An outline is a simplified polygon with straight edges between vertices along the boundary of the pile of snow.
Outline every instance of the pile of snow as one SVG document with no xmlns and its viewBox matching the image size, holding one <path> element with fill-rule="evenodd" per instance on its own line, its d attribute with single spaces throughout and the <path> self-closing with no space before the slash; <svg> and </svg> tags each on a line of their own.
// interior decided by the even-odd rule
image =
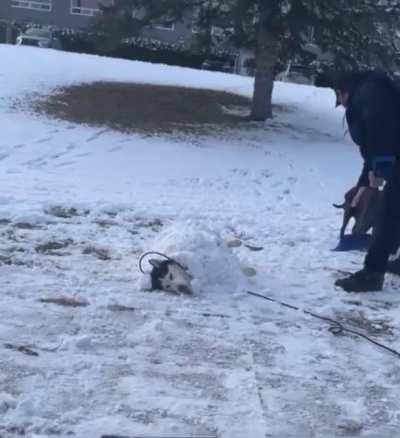
<svg viewBox="0 0 400 438">
<path fill-rule="evenodd" d="M 229 248 L 219 232 L 201 221 L 188 220 L 180 222 L 175 222 L 158 235 L 150 245 L 149 250 L 162 253 L 186 266 L 193 277 L 192 286 L 195 294 L 206 293 L 218 293 L 229 292 L 234 293 L 241 290 L 245 287 L 246 281 L 238 256 Z M 149 289 L 150 280 L 146 276 L 141 282 L 141 289 Z"/>
</svg>

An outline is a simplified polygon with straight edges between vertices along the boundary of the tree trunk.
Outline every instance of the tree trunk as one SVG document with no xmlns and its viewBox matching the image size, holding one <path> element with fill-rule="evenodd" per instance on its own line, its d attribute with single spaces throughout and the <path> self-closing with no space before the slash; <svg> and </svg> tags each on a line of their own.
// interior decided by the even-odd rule
<svg viewBox="0 0 400 438">
<path fill-rule="evenodd" d="M 7 23 L 6 26 L 6 44 L 13 44 L 13 28 L 11 24 L 9 23 Z"/>
<path fill-rule="evenodd" d="M 267 6 L 262 0 L 260 3 L 260 17 L 256 55 L 256 66 L 254 90 L 252 105 L 251 120 L 260 121 L 264 121 L 269 118 L 272 118 L 272 96 L 274 77 L 274 69 L 277 61 L 278 53 L 278 37 L 268 30 L 268 22 L 271 16 Z"/>
</svg>

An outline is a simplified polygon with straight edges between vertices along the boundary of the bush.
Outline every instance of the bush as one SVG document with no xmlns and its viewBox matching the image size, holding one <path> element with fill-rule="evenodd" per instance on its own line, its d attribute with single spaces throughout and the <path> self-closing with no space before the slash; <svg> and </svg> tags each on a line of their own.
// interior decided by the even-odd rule
<svg viewBox="0 0 400 438">
<path fill-rule="evenodd" d="M 93 54 L 97 54 L 97 50 L 96 37 L 89 33 L 83 32 L 61 31 L 56 31 L 55 34 L 59 39 L 62 45 L 62 49 L 69 52 L 84 53 Z"/>
<path fill-rule="evenodd" d="M 153 40 L 138 39 L 134 41 L 125 43 L 116 49 L 107 51 L 103 49 L 104 45 L 102 37 L 93 33 L 83 32 L 59 31 L 55 33 L 61 42 L 63 50 L 73 52 L 94 54 L 118 58 L 171 65 L 200 69 L 204 61 L 207 59 L 224 62 L 228 61 L 230 57 L 224 56 L 210 56 L 206 54 L 198 53 L 194 53 L 181 46 L 177 47 Z"/>
<path fill-rule="evenodd" d="M 164 48 L 152 49 L 144 47 L 140 47 L 133 45 L 123 45 L 109 53 L 108 56 L 132 60 L 138 60 L 147 62 L 167 64 L 168 65 L 176 65 L 184 67 L 196 68 L 200 68 L 207 56 L 195 54 L 187 52 L 182 52 Z"/>
<path fill-rule="evenodd" d="M 154 40 L 149 40 L 138 38 L 123 44 L 119 47 L 113 50 L 104 50 L 104 40 L 101 35 L 86 31 L 77 31 L 70 29 L 60 29 L 51 27 L 55 36 L 59 39 L 62 49 L 69 52 L 93 54 L 133 60 L 179 66 L 200 69 L 204 61 L 208 59 L 215 61 L 226 62 L 230 60 L 229 56 L 220 56 L 201 53 L 195 53 L 182 46 L 178 46 L 171 45 Z M 7 23 L 12 25 L 13 29 L 13 40 L 14 42 L 19 33 L 23 32 L 30 27 L 41 27 L 32 23 Z M 6 35 L 7 21 L 0 21 L 0 43 L 6 42 Z"/>
</svg>

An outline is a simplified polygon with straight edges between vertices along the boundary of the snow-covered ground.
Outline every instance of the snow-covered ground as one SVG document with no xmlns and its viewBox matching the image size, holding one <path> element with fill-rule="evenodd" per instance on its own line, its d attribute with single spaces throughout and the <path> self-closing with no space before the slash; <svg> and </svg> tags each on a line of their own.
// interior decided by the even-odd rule
<svg viewBox="0 0 400 438">
<path fill-rule="evenodd" d="M 350 296 L 332 287 L 339 270 L 354 270 L 362 266 L 362 253 L 334 253 L 341 215 L 331 207 L 356 180 L 361 165 L 356 148 L 345 135 L 342 110 L 334 108 L 333 91 L 278 83 L 273 98 L 279 109 L 273 122 L 222 135 L 197 138 L 149 137 L 130 135 L 48 119 L 22 111 L 15 101 L 24 101 L 27 95 L 51 93 L 57 86 L 101 80 L 180 85 L 228 91 L 251 96 L 252 80 L 230 75 L 27 48 L 0 46 L 0 124 L 1 128 L 0 151 L 0 436 L 60 437 L 98 437 L 109 434 L 131 436 L 216 436 L 224 438 L 369 436 L 396 437 L 400 426 L 400 359 L 358 338 L 332 336 L 323 322 L 246 295 L 247 288 L 342 321 L 387 344 L 400 350 L 400 299 L 397 280 L 389 276 L 384 293 Z M 136 263 L 142 251 L 167 249 L 185 258 L 197 275 L 195 297 L 180 297 L 141 290 L 142 278 Z M 39 300 L 64 296 L 86 302 L 83 307 L 62 307 Z M 250 245 L 263 246 L 265 251 L 254 252 L 245 247 L 226 249 L 220 242 L 237 238 Z M 5 345 L 28 346 L 39 355 L 32 357 Z M 245 280 L 239 266 L 255 268 L 258 276 Z"/>
</svg>

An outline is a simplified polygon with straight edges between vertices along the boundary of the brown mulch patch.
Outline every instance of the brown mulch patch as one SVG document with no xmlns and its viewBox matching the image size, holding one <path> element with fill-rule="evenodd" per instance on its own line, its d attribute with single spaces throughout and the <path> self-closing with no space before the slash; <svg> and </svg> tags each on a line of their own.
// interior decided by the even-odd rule
<svg viewBox="0 0 400 438">
<path fill-rule="evenodd" d="M 148 133 L 186 131 L 195 130 L 208 125 L 233 126 L 239 122 L 245 120 L 250 111 L 250 100 L 244 97 L 224 92 L 177 87 L 145 84 L 104 82 L 81 84 L 59 89 L 55 94 L 34 103 L 34 108 L 41 113 L 63 120 L 95 126 L 103 126 L 126 132 L 141 132 Z"/>
</svg>

